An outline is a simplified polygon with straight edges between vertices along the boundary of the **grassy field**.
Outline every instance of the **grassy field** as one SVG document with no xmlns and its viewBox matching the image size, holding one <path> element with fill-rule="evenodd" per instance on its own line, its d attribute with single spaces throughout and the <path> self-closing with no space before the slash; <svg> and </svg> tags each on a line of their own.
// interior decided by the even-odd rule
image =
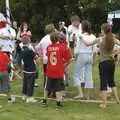
<svg viewBox="0 0 120 120">
<path fill-rule="evenodd" d="M 70 101 L 65 101 L 64 103 L 64 107 L 60 109 L 56 109 L 56 105 L 55 101 L 51 100 L 49 100 L 48 105 L 48 107 L 42 107 L 39 102 L 32 104 L 34 103 L 27 104 L 22 101 L 21 98 L 17 98 L 16 101 L 16 103 L 10 106 L 8 106 L 7 102 L 6 97 L 0 97 L 0 104 L 4 105 L 3 106 L 3 109 L 0 109 L 0 120 L 120 120 L 120 105 L 114 104 L 109 104 L 108 108 L 102 109 L 98 107 L 98 103 L 89 103 L 77 101 L 76 102 Z M 93 97 L 91 98 L 95 99 L 99 99 L 98 93 L 99 91 L 99 79 L 97 65 L 98 67 L 97 63 L 94 67 L 93 72 L 93 74 L 95 86 L 94 90 L 92 91 Z M 39 87 L 35 88 L 35 91 L 34 96 L 41 97 L 43 96 L 43 88 L 42 86 L 43 82 L 43 78 L 41 66 L 40 65 L 39 72 L 40 78 L 36 81 L 39 85 Z M 75 88 L 72 86 L 73 82 L 73 63 L 71 66 L 71 85 L 67 88 L 66 89 L 66 93 L 67 97 L 72 97 L 76 95 L 76 88 Z M 11 83 L 12 89 L 12 91 L 14 94 L 21 95 L 21 85 L 22 81 L 18 80 L 16 80 Z M 120 95 L 120 80 L 119 82 L 120 74 L 119 70 L 120 66 L 118 65 L 117 64 L 116 73 L 116 84 L 118 85 L 119 91 L 119 97 Z M 112 100 L 111 97 L 110 100 Z"/>
</svg>

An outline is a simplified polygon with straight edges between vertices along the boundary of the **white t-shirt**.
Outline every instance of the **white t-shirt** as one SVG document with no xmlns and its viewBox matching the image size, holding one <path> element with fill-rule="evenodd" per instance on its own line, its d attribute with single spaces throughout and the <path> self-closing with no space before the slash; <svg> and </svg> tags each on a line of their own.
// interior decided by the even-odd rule
<svg viewBox="0 0 120 120">
<path fill-rule="evenodd" d="M 78 37 L 82 32 L 81 25 L 81 23 L 77 29 L 75 26 L 71 25 L 68 26 L 68 34 L 70 34 L 70 36 L 69 41 L 73 41 L 73 38 L 72 40 L 74 33 L 78 39 Z"/>
<path fill-rule="evenodd" d="M 82 34 L 80 37 L 79 42 L 80 40 L 79 53 L 93 53 L 94 49 L 93 51 L 93 46 L 87 46 L 81 41 L 84 40 L 89 41 L 90 40 L 94 41 L 96 39 L 95 35 L 91 34 L 92 35 Z"/>
<path fill-rule="evenodd" d="M 50 38 L 50 35 L 49 34 L 45 36 L 44 36 L 36 47 L 36 49 L 38 53 L 42 58 L 43 62 L 43 64 L 47 64 L 48 58 L 46 55 L 47 54 L 47 50 L 46 52 L 48 46 L 53 43 L 51 42 Z"/>
<path fill-rule="evenodd" d="M 79 36 L 81 35 L 82 31 L 81 25 L 80 23 L 78 28 L 74 27 L 76 26 L 70 25 L 68 28 L 68 34 L 70 34 L 69 39 L 70 42 L 74 41 L 73 40 L 73 35 L 75 35 L 74 48 L 74 54 L 78 53 L 79 47 L 79 43 L 80 45 L 79 40 Z"/>
<path fill-rule="evenodd" d="M 5 39 L 0 39 L 0 46 L 2 46 L 2 51 L 9 52 L 11 53 L 14 49 L 15 47 L 14 41 L 13 40 Z M 12 38 L 16 35 L 15 34 L 12 29 L 8 29 L 7 27 L 5 28 L 0 29 L 0 35 L 4 35 L 9 37 Z"/>
</svg>

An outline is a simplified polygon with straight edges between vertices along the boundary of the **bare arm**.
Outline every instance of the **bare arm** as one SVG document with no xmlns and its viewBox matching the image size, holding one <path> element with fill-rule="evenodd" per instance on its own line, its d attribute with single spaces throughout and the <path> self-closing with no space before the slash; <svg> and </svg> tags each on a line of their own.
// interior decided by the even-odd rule
<svg viewBox="0 0 120 120">
<path fill-rule="evenodd" d="M 1 40 L 2 39 L 6 39 L 4 40 L 8 39 L 12 39 L 9 37 L 4 35 L 0 35 Z"/>
<path fill-rule="evenodd" d="M 120 40 L 119 40 L 115 38 L 115 44 L 119 45 L 120 47 Z"/>
<path fill-rule="evenodd" d="M 96 38 L 95 40 L 88 40 L 90 41 L 86 40 L 85 40 L 81 38 L 83 43 L 87 46 L 90 46 L 95 44 L 99 42 L 100 40 L 100 38 Z"/>
<path fill-rule="evenodd" d="M 21 41 L 21 36 L 20 38 L 21 32 L 20 27 L 19 30 L 17 34 L 17 37 L 16 38 Z"/>
</svg>

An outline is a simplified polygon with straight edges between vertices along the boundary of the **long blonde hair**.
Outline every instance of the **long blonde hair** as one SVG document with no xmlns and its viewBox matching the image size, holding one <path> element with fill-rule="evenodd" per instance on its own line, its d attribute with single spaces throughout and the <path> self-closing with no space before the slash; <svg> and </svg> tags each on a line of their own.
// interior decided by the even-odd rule
<svg viewBox="0 0 120 120">
<path fill-rule="evenodd" d="M 105 23 L 101 25 L 101 30 L 103 30 L 105 35 L 104 35 L 103 39 L 105 40 L 105 50 L 108 52 L 112 51 L 114 47 L 115 42 L 114 41 L 114 37 L 112 33 L 112 28 L 109 24 Z"/>
</svg>

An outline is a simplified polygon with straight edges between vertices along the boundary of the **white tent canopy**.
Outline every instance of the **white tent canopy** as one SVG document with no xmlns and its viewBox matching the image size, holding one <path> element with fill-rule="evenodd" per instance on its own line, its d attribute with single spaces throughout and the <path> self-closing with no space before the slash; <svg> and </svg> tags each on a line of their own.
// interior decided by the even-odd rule
<svg viewBox="0 0 120 120">
<path fill-rule="evenodd" d="M 113 11 L 108 13 L 107 22 L 112 25 L 112 20 L 115 18 L 120 18 L 120 10 L 115 10 L 117 11 Z"/>
<path fill-rule="evenodd" d="M 118 11 L 113 11 L 108 13 L 108 19 L 119 18 L 120 18 L 120 10 L 116 10 Z"/>
</svg>

